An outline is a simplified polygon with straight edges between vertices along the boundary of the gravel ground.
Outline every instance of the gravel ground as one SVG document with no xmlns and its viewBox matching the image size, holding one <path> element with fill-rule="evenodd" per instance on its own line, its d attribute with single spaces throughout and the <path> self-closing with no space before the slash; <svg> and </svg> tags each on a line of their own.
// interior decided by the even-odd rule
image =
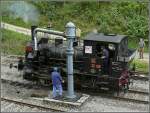
<svg viewBox="0 0 150 113">
<path fill-rule="evenodd" d="M 1 66 L 1 78 L 14 81 L 19 81 L 25 83 L 33 83 L 30 81 L 24 80 L 22 76 L 21 77 L 22 72 L 17 72 L 19 71 L 15 68 L 11 68 L 11 70 L 8 66 L 2 65 Z"/>
<path fill-rule="evenodd" d="M 52 92 L 51 91 L 44 89 L 26 89 L 22 87 L 10 85 L 11 84 L 2 83 L 1 86 L 1 94 L 2 98 L 3 96 L 15 99 L 22 99 L 23 101 L 37 104 L 41 105 L 48 106 L 55 108 L 62 109 L 70 112 L 73 111 L 82 111 L 86 112 L 86 111 L 100 112 L 104 111 L 109 112 L 119 112 L 117 111 L 124 112 L 122 111 L 129 112 L 144 112 L 148 111 L 148 105 L 144 104 L 139 104 L 131 102 L 127 102 L 119 100 L 112 99 L 106 98 L 99 96 L 91 96 L 89 100 L 85 103 L 84 103 L 82 107 L 79 108 L 65 107 L 58 105 L 53 104 L 47 105 L 49 104 L 44 104 L 43 101 L 38 100 L 31 97 L 32 94 L 38 94 L 42 95 L 47 96 L 49 92 L 50 92 L 50 96 Z M 1 74 L 1 78 L 6 79 L 23 82 L 26 83 L 33 83 L 22 79 L 22 77 L 19 72 L 15 68 L 11 69 L 10 70 L 8 66 L 4 66 L 2 65 L 1 69 L 2 73 Z M 35 108 L 23 107 L 18 105 L 12 104 L 14 103 L 10 104 L 8 102 L 2 101 L 1 104 L 1 111 L 24 111 L 31 111 L 29 112 L 35 111 L 39 111 L 39 110 Z M 148 82 L 139 81 L 135 81 L 135 82 L 133 85 L 133 87 L 140 88 L 148 90 Z"/>
<path fill-rule="evenodd" d="M 77 110 L 69 107 L 64 107 L 59 105 L 53 104 L 47 104 L 40 100 L 40 98 L 38 99 L 34 97 L 31 97 L 31 95 L 35 94 L 40 96 L 47 97 L 49 93 L 51 97 L 52 96 L 52 92 L 50 90 L 42 89 L 28 89 L 22 88 L 19 86 L 14 86 L 6 83 L 2 83 L 1 86 L 1 97 L 10 98 L 8 99 L 13 99 L 21 101 L 28 103 L 39 105 L 41 105 L 47 107 L 55 108 L 60 110 L 71 111 L 75 111 Z M 33 111 L 32 109 L 29 110 Z M 15 108 L 14 109 L 15 111 Z"/>
<path fill-rule="evenodd" d="M 136 93 L 138 94 L 128 92 L 128 94 L 127 92 L 124 96 L 125 98 L 129 98 L 138 100 L 142 100 L 149 101 L 149 96 L 145 95 L 143 95 Z"/>
<path fill-rule="evenodd" d="M 68 111 L 96 111 L 94 112 L 99 111 L 123 111 L 129 112 L 133 111 L 136 112 L 140 111 L 141 112 L 148 111 L 148 105 L 142 104 L 138 104 L 130 102 L 126 102 L 118 100 L 105 98 L 100 96 L 91 96 L 89 100 L 85 103 L 84 103 L 82 107 L 78 109 L 77 108 L 65 107 L 61 106 L 57 106 L 58 109 L 62 109 Z M 1 96 L 3 97 L 7 97 L 15 99 L 20 99 L 24 101 L 24 102 L 35 103 L 39 105 L 43 105 L 43 102 L 35 99 L 31 97 L 31 94 L 38 94 L 42 95 L 47 96 L 49 92 L 48 90 L 40 89 L 30 89 L 20 88 L 19 86 L 15 86 L 4 83 L 2 83 L 1 88 Z M 55 107 L 56 109 L 56 105 L 54 104 L 50 104 L 51 107 Z M 14 111 L 17 111 L 18 108 L 14 108 Z M 5 109 L 5 105 L 4 105 L 1 107 L 4 109 Z M 44 106 L 50 106 L 45 104 L 44 104 Z M 52 92 L 50 90 L 50 96 Z M 29 110 L 33 111 L 32 109 Z M 4 106 L 4 108 L 2 107 Z M 24 111 L 23 109 L 22 111 Z"/>
<path fill-rule="evenodd" d="M 135 80 L 133 82 L 133 86 L 132 84 L 130 88 L 135 89 L 137 89 L 138 91 L 138 89 L 149 92 L 149 81 Z"/>
<path fill-rule="evenodd" d="M 94 96 L 89 103 L 86 103 L 86 104 L 82 106 L 81 111 L 87 112 L 91 111 L 92 112 L 144 112 L 148 111 L 148 105 L 141 104 L 137 104 L 129 102 L 125 102 L 117 100 L 105 98 L 98 97 L 96 96 L 97 97 Z"/>
</svg>

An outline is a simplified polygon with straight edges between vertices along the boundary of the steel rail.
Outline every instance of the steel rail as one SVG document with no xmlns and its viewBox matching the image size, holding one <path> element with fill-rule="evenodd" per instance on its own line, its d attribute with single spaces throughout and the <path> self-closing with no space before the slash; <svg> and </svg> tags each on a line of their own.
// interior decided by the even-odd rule
<svg viewBox="0 0 150 113">
<path fill-rule="evenodd" d="M 142 91 L 131 89 L 127 90 L 132 93 L 137 93 L 145 95 L 148 95 L 150 93 L 148 92 Z"/>
<path fill-rule="evenodd" d="M 128 101 L 138 103 L 145 104 L 149 104 L 149 101 L 144 100 L 140 100 L 128 98 L 125 98 L 117 96 L 113 96 L 113 98 L 125 101 Z"/>
<path fill-rule="evenodd" d="M 131 98 L 126 97 L 122 96 L 116 96 L 118 95 L 115 96 L 111 94 L 109 94 L 102 92 L 98 93 L 100 92 L 96 92 L 92 93 L 88 91 L 90 95 L 94 96 L 98 96 L 106 98 L 115 99 L 123 101 L 131 102 L 143 104 L 149 104 L 150 102 L 147 100 L 142 100 Z M 143 92 L 137 91 L 139 94 L 143 94 Z M 144 92 L 144 96 L 146 94 L 148 96 L 147 92 Z M 130 91 L 130 93 L 131 93 L 131 92 Z"/>
<path fill-rule="evenodd" d="M 54 108 L 47 107 L 38 105 L 25 102 L 23 102 L 16 100 L 10 99 L 3 97 L 1 97 L 1 101 L 6 101 L 17 104 L 22 105 L 29 106 L 30 107 L 34 107 L 39 109 L 48 110 L 60 112 L 64 112 L 66 111 L 56 109 Z"/>
<path fill-rule="evenodd" d="M 88 92 L 87 90 L 85 91 L 78 90 L 77 92 L 83 92 L 89 94 L 93 96 L 99 96 L 109 98 L 116 99 L 120 100 L 133 102 L 145 104 L 149 104 L 149 101 L 143 100 L 134 99 L 120 96 L 116 96 L 109 94 L 99 92 L 95 91 L 93 92 L 95 93 L 91 93 L 91 91 L 88 87 Z M 5 83 L 10 83 L 12 85 L 23 86 L 25 88 L 33 88 L 34 90 L 34 85 L 32 84 L 24 83 L 20 83 L 16 81 L 7 80 L 3 79 L 0 80 Z M 129 89 L 129 93 L 135 93 L 142 94 L 143 96 L 143 94 L 148 96 L 149 94 L 149 92 L 139 91 L 131 89 Z"/>
</svg>

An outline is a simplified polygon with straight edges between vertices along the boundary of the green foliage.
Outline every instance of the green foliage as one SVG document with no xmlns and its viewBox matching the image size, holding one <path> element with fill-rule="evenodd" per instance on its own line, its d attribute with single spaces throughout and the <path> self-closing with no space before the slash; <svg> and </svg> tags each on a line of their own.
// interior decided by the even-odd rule
<svg viewBox="0 0 150 113">
<path fill-rule="evenodd" d="M 124 19 L 126 24 L 125 29 L 126 27 L 126 34 L 132 37 L 137 38 L 135 37 L 140 37 L 147 38 L 148 36 L 148 7 L 147 9 L 148 5 L 147 3 L 146 3 L 130 2 L 125 2 L 127 3 L 121 3 L 117 5 L 118 8 L 120 13 Z"/>
<path fill-rule="evenodd" d="M 1 51 L 2 53 L 11 54 L 23 55 L 25 51 L 25 46 L 27 42 L 31 39 L 30 37 L 20 33 L 18 33 L 11 31 L 3 29 L 1 29 L 2 36 L 1 41 Z"/>
<path fill-rule="evenodd" d="M 88 1 L 84 2 L 79 2 L 59 1 L 27 1 L 30 3 L 35 5 L 38 9 L 40 13 L 39 21 L 38 25 L 41 26 L 47 26 L 49 20 L 50 22 L 51 20 L 53 28 L 59 30 L 63 31 L 66 23 L 69 21 L 73 21 L 76 25 L 78 27 L 82 30 L 82 34 L 81 35 L 83 36 L 94 29 L 95 28 L 97 28 L 99 32 L 110 33 L 124 34 L 129 35 L 130 38 L 138 40 L 140 36 L 146 39 L 148 38 L 148 3 L 146 2 L 141 3 L 143 2 L 134 1 L 134 2 L 129 1 L 123 2 L 125 1 L 117 2 L 106 2 L 98 1 L 92 2 Z M 8 19 L 4 18 L 3 21 L 26 27 L 29 27 L 30 23 L 27 24 L 22 22 L 22 24 L 21 25 L 21 21 L 16 21 L 16 19 Z"/>
</svg>

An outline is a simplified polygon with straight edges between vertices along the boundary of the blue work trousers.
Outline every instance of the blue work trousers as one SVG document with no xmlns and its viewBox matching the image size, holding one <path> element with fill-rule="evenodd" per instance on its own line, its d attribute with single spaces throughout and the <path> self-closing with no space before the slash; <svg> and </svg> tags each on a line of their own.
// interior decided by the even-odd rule
<svg viewBox="0 0 150 113">
<path fill-rule="evenodd" d="M 64 90 L 62 89 L 62 85 L 60 84 L 60 85 L 53 85 L 53 98 L 55 98 L 56 96 L 58 96 L 58 94 L 59 94 L 59 96 L 62 96 L 62 91 Z M 59 93 L 57 94 L 57 93 Z"/>
</svg>

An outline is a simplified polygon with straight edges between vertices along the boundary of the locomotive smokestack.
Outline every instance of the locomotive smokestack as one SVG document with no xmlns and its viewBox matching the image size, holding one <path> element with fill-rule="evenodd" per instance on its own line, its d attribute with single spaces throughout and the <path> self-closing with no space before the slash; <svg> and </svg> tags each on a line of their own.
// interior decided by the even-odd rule
<svg viewBox="0 0 150 113">
<path fill-rule="evenodd" d="M 34 39 L 34 30 L 38 27 L 34 25 L 32 26 L 31 27 L 31 37 L 33 41 Z"/>
</svg>

